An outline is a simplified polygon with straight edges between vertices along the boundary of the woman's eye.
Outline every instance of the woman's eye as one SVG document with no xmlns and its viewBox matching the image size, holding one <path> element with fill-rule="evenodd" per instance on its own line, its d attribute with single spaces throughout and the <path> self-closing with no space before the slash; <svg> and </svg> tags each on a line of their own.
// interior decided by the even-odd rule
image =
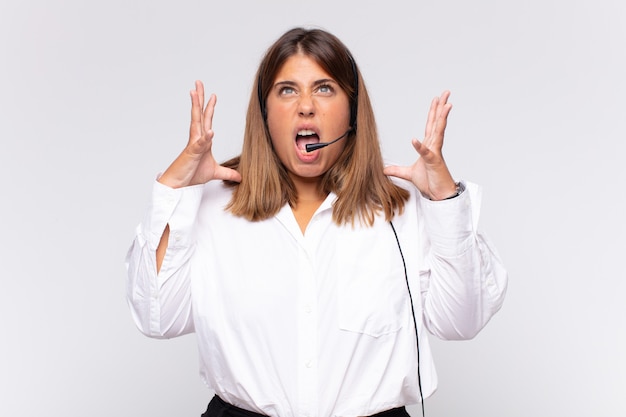
<svg viewBox="0 0 626 417">
<path fill-rule="evenodd" d="M 294 93 L 296 91 L 291 87 L 282 87 L 279 91 L 280 95 L 289 95 Z"/>
<path fill-rule="evenodd" d="M 331 86 L 329 85 L 322 85 L 318 87 L 318 92 L 325 94 L 330 93 L 332 93 L 333 90 Z"/>
</svg>

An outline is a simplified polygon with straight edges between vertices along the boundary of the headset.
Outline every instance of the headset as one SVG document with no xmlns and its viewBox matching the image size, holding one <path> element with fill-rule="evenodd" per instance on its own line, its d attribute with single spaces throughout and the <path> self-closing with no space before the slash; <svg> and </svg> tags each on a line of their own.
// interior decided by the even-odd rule
<svg viewBox="0 0 626 417">
<path fill-rule="evenodd" d="M 409 282 L 405 259 L 402 250 L 398 236 L 395 228 L 391 220 L 389 223 L 393 232 L 403 264 L 405 280 L 409 297 L 414 326 L 416 339 L 417 363 L 417 368 L 418 383 L 420 398 L 422 416 L 425 417 L 424 404 L 424 399 L 422 389 L 421 377 L 420 368 L 420 359 L 419 340 L 417 322 L 413 300 Z"/>
</svg>

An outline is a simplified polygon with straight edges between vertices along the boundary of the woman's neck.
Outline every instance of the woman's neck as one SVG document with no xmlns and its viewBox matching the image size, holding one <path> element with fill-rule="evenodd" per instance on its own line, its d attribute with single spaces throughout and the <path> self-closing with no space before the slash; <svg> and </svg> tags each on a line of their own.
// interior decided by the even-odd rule
<svg viewBox="0 0 626 417">
<path fill-rule="evenodd" d="M 316 211 L 325 199 L 326 198 L 326 194 L 320 190 L 319 184 L 320 178 L 303 178 L 299 177 L 295 178 L 291 177 L 297 193 L 297 202 L 292 208 L 292 210 L 303 234 L 304 234 L 307 226 Z"/>
<path fill-rule="evenodd" d="M 320 190 L 320 183 L 321 179 L 319 177 L 311 178 L 292 176 L 291 178 L 294 185 L 298 200 L 298 202 L 312 202 L 316 201 L 320 203 L 325 199 L 327 194 Z"/>
</svg>

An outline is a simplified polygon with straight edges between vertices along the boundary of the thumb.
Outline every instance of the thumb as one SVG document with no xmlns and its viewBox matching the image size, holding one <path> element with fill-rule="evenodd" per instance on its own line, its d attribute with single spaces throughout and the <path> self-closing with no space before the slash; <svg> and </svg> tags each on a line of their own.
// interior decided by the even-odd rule
<svg viewBox="0 0 626 417">
<path fill-rule="evenodd" d="M 392 176 L 396 177 L 410 181 L 411 179 L 411 171 L 410 167 L 393 165 L 384 167 L 383 172 L 386 176 Z"/>
<path fill-rule="evenodd" d="M 217 179 L 235 182 L 241 182 L 241 174 L 237 171 L 233 169 L 221 166 L 217 166 L 215 172 L 215 179 Z"/>
</svg>

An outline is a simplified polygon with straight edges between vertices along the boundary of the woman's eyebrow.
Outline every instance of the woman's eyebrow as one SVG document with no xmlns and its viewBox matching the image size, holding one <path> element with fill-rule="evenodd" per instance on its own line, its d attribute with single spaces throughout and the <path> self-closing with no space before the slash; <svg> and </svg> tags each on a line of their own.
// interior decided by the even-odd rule
<svg viewBox="0 0 626 417">
<path fill-rule="evenodd" d="M 312 84 L 315 86 L 322 84 L 332 83 L 336 83 L 337 82 L 333 79 L 327 78 L 328 79 L 323 79 L 317 80 Z"/>
<path fill-rule="evenodd" d="M 283 80 L 285 81 L 278 81 L 274 84 L 275 88 L 277 86 L 297 86 L 297 83 L 293 81 L 287 80 Z"/>
<path fill-rule="evenodd" d="M 299 84 L 294 81 L 288 80 L 280 80 L 282 81 L 277 81 L 274 85 L 275 87 L 282 86 L 287 86 L 294 87 L 298 85 Z M 320 79 L 313 82 L 312 84 L 313 86 L 317 86 L 322 84 L 333 83 L 337 83 L 334 79 L 328 78 L 323 78 L 325 79 Z"/>
</svg>

